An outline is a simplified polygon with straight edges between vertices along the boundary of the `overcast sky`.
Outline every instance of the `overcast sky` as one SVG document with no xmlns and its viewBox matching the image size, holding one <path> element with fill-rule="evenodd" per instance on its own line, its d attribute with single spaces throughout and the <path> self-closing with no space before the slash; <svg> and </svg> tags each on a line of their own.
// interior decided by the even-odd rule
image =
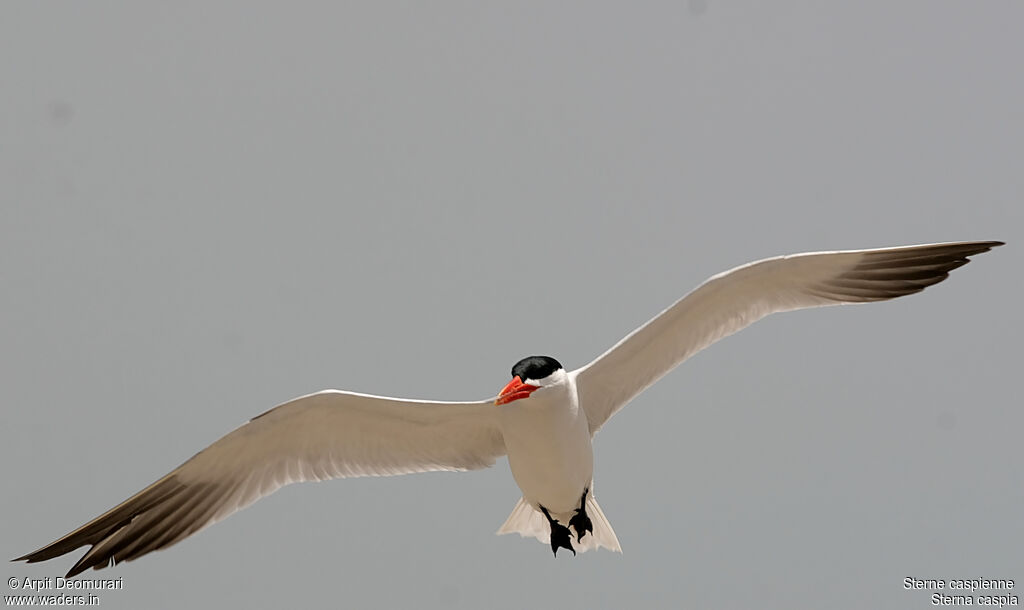
<svg viewBox="0 0 1024 610">
<path fill-rule="evenodd" d="M 930 608 L 929 593 L 904 591 L 903 578 L 1024 578 L 1021 372 L 1024 158 L 1024 4 L 1017 2 L 691 2 L 410 2 L 312 3 L 5 2 L 0 7 L 0 392 L 3 421 L 0 546 L 5 560 L 34 550 L 117 504 L 248 418 L 294 396 L 329 387 L 396 396 L 459 400 L 494 396 L 520 357 L 545 353 L 576 369 L 712 274 L 755 259 L 792 252 L 976 239 L 1008 241 L 925 293 L 889 303 L 808 311 L 772 317 L 704 351 L 642 395 L 610 422 L 595 440 L 596 493 L 625 551 L 558 556 L 534 540 L 493 536 L 520 496 L 504 459 L 491 470 L 293 485 L 170 549 L 90 576 L 123 577 L 124 590 L 100 594 L 101 607 L 588 608 L 603 607 Z M 62 576 L 85 550 L 41 564 L 6 564 L 4 577 Z"/>
</svg>

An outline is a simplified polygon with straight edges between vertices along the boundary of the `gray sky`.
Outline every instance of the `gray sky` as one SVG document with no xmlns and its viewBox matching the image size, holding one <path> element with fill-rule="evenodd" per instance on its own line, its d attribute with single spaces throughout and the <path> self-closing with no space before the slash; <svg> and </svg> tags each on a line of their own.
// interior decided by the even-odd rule
<svg viewBox="0 0 1024 610">
<path fill-rule="evenodd" d="M 457 400 L 494 396 L 518 358 L 539 352 L 579 367 L 710 275 L 750 260 L 791 252 L 972 239 L 1009 241 L 922 295 L 878 305 L 808 311 L 772 317 L 698 355 L 634 401 L 596 439 L 596 493 L 625 550 L 553 558 L 537 541 L 493 536 L 520 496 L 504 460 L 491 470 L 291 486 L 175 547 L 94 575 L 123 576 L 124 590 L 100 594 L 102 607 L 485 607 L 930 608 L 929 593 L 904 591 L 903 578 L 1015 578 L 1024 588 L 1024 474 L 1021 467 L 1020 322 L 1024 164 L 1023 4 L 1016 2 L 704 2 L 659 3 L 3 3 L 0 12 L 0 396 L 4 411 L 1 549 L 5 559 L 36 549 L 125 499 L 246 419 L 290 397 L 329 387 L 399 396 Z M 63 575 L 81 552 L 40 565 L 5 564 L 5 577 Z"/>
</svg>

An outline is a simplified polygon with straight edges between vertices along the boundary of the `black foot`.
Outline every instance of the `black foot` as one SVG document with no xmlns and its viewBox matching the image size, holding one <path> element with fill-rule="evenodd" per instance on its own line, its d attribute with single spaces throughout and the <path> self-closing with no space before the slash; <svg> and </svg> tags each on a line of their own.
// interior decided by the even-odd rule
<svg viewBox="0 0 1024 610">
<path fill-rule="evenodd" d="M 585 508 L 587 496 L 589 492 L 589 488 L 585 488 L 580 503 L 580 508 L 575 511 L 575 515 L 569 520 L 569 525 L 575 529 L 577 534 L 577 540 L 581 540 L 588 533 L 593 533 L 592 521 L 587 514 Z"/>
<path fill-rule="evenodd" d="M 549 522 L 551 530 L 550 544 L 554 555 L 556 558 L 558 548 L 564 548 L 576 555 L 575 551 L 571 544 L 571 533 L 568 527 L 562 525 L 556 520 L 552 518 L 546 508 L 541 505 L 541 510 Z"/>
</svg>

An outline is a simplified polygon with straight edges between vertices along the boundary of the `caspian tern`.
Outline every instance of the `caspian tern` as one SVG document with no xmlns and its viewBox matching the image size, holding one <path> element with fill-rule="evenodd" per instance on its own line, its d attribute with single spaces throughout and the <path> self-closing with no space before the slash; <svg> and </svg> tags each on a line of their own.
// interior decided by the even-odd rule
<svg viewBox="0 0 1024 610">
<path fill-rule="evenodd" d="M 51 544 L 17 559 L 37 563 L 92 545 L 66 576 L 72 577 L 90 568 L 98 569 L 168 547 L 290 483 L 359 476 L 381 476 L 440 470 L 461 471 L 490 467 L 499 456 L 507 455 L 513 476 L 523 495 L 498 534 L 514 533 L 535 537 L 556 550 L 582 551 L 598 547 L 621 551 L 618 540 L 594 497 L 592 438 L 610 417 L 642 391 L 696 352 L 772 313 L 820 306 L 881 301 L 916 293 L 945 279 L 950 271 L 969 262 L 967 258 L 1003 244 L 996 240 L 798 254 L 757 261 L 714 276 L 585 366 L 567 373 L 555 358 L 533 355 L 514 364 L 511 380 L 495 398 L 474 402 L 441 402 L 393 398 L 330 390 L 299 397 L 263 413 L 225 436 L 131 498 Z"/>
</svg>

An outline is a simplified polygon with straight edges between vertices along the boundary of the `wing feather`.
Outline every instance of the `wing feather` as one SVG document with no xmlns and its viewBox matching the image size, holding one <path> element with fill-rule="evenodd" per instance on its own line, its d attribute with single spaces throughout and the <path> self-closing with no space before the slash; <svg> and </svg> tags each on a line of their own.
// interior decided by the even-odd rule
<svg viewBox="0 0 1024 610">
<path fill-rule="evenodd" d="M 99 569 L 116 562 L 132 560 L 155 550 L 166 548 L 290 483 L 348 477 L 393 475 L 440 470 L 462 471 L 487 467 L 506 452 L 493 401 L 458 403 L 405 400 L 330 390 L 292 400 L 260 415 L 220 439 L 164 477 L 116 507 L 47 546 L 17 559 L 32 562 L 45 561 L 87 545 L 91 547 L 67 574 L 69 578 L 90 568 Z"/>
<path fill-rule="evenodd" d="M 916 293 L 947 278 L 950 271 L 968 263 L 970 256 L 982 253 L 1003 243 L 995 241 L 933 244 L 879 249 L 796 254 L 754 262 L 711 277 L 699 287 L 629 335 L 589 364 L 571 373 L 576 379 L 580 402 L 588 417 L 592 435 L 626 403 L 669 371 L 700 350 L 772 313 L 820 306 L 881 301 Z"/>
</svg>

